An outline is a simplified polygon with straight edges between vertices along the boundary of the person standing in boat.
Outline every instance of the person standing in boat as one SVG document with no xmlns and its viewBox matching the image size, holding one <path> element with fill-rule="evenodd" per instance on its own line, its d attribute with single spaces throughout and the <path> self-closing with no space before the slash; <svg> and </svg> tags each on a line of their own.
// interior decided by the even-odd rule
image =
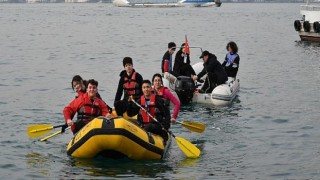
<svg viewBox="0 0 320 180">
<path fill-rule="evenodd" d="M 180 50 L 176 53 L 175 58 L 174 66 L 173 67 L 173 71 L 176 76 L 186 76 L 191 77 L 196 74 L 194 70 L 190 64 L 190 58 L 189 54 L 186 53 L 185 48 L 185 44 L 184 42 L 181 46 Z"/>
<path fill-rule="evenodd" d="M 169 80 L 170 82 L 174 82 L 176 79 L 175 75 L 173 71 L 173 56 L 172 58 L 174 51 L 175 53 L 176 48 L 176 44 L 173 42 L 169 42 L 168 44 L 168 48 L 164 55 L 163 56 L 161 66 L 162 72 L 165 78 Z"/>
<path fill-rule="evenodd" d="M 200 78 L 207 74 L 207 76 L 205 82 L 203 86 L 199 92 L 202 93 L 211 93 L 213 89 L 217 86 L 225 83 L 228 79 L 227 75 L 220 62 L 218 61 L 216 56 L 208 51 L 203 51 L 200 57 L 201 58 L 202 58 L 204 62 L 204 66 L 203 70 L 198 74 L 199 75 L 193 76 L 193 80 L 200 80 Z"/>
<path fill-rule="evenodd" d="M 129 110 L 134 112 L 132 113 L 134 114 L 138 114 L 138 121 L 145 130 L 152 133 L 157 134 L 163 137 L 165 141 L 168 139 L 167 129 L 168 131 L 170 127 L 170 113 L 169 108 L 164 105 L 164 101 L 161 97 L 157 95 L 152 93 L 151 81 L 147 80 L 143 80 L 142 84 L 142 88 L 143 94 L 135 103 L 140 104 L 143 109 L 140 109 L 140 107 L 134 104 L 133 108 Z M 144 111 L 146 111 L 152 116 L 150 116 Z M 154 117 L 158 122 L 157 122 L 152 118 Z M 128 100 L 132 100 L 131 98 Z"/>
<path fill-rule="evenodd" d="M 143 78 L 140 74 L 133 69 L 133 62 L 131 57 L 125 57 L 123 60 L 123 65 L 124 69 L 120 74 L 120 79 L 118 85 L 117 91 L 115 96 L 114 105 L 117 115 L 122 116 L 125 111 L 126 111 L 128 107 L 132 106 L 131 102 L 128 102 L 128 98 L 132 95 L 134 99 L 139 99 L 142 94 L 141 83 L 142 85 Z M 122 94 L 123 96 L 123 100 L 121 100 Z"/>
<path fill-rule="evenodd" d="M 166 107 L 167 105 L 168 109 L 171 101 L 174 105 L 174 110 L 170 120 L 171 120 L 171 123 L 175 123 L 176 119 L 177 119 L 180 108 L 180 100 L 173 95 L 169 89 L 163 86 L 162 78 L 160 74 L 157 73 L 153 76 L 152 80 L 153 84 L 152 93 L 157 95 L 161 97 L 164 101 Z"/>
<path fill-rule="evenodd" d="M 93 119 L 99 116 L 106 116 L 108 117 L 112 115 L 109 112 L 108 106 L 104 101 L 99 98 L 97 98 L 97 92 L 98 82 L 93 79 L 89 79 L 88 82 L 87 92 L 80 96 L 75 99 L 66 106 L 63 111 L 64 116 L 65 120 L 69 127 L 70 125 L 71 129 L 74 134 L 79 131 L 79 130 Z M 72 119 L 77 112 L 77 120 L 75 124 L 72 120 Z"/>
<path fill-rule="evenodd" d="M 228 76 L 229 77 L 237 78 L 236 77 L 238 71 L 240 59 L 239 55 L 237 54 L 238 50 L 237 44 L 235 42 L 231 41 L 227 44 L 226 48 L 228 52 L 226 55 L 224 62 L 223 61 L 222 65 Z"/>
</svg>

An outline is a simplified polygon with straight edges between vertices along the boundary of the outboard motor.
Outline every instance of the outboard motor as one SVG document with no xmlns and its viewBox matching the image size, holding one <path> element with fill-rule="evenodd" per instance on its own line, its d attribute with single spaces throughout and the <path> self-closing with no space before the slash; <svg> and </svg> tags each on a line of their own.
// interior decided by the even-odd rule
<svg viewBox="0 0 320 180">
<path fill-rule="evenodd" d="M 193 96 L 193 94 L 196 88 L 195 85 L 194 81 L 190 78 L 192 77 L 182 76 L 178 76 L 176 81 L 175 82 L 175 91 L 177 94 L 181 103 L 183 104 L 187 104 L 192 100 Z"/>
</svg>

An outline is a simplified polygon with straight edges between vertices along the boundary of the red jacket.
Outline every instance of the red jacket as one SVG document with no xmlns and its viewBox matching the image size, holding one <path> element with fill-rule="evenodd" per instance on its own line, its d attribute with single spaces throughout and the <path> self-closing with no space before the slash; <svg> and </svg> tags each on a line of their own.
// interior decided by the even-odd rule
<svg viewBox="0 0 320 180">
<path fill-rule="evenodd" d="M 98 98 L 95 98 L 93 102 L 91 100 L 88 96 L 88 93 L 85 93 L 72 101 L 69 105 L 64 108 L 63 112 L 65 120 L 66 122 L 68 119 L 72 119 L 77 112 L 81 112 L 82 114 L 86 114 L 86 117 L 84 122 L 87 123 L 94 118 L 100 116 L 106 116 L 106 115 L 108 112 L 107 104 L 102 100 Z M 91 117 L 91 119 L 88 118 Z"/>
</svg>

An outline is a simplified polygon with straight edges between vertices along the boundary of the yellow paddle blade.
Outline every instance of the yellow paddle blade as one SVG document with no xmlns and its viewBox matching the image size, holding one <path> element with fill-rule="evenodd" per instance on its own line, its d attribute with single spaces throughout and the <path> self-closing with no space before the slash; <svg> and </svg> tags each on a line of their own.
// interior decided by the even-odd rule
<svg viewBox="0 0 320 180">
<path fill-rule="evenodd" d="M 177 143 L 179 147 L 184 153 L 187 157 L 192 158 L 198 158 L 201 152 L 195 145 L 188 141 L 180 137 L 173 137 L 175 138 Z"/>
<path fill-rule="evenodd" d="M 35 138 L 43 135 L 49 132 L 53 129 L 53 126 L 45 124 L 38 124 L 36 125 L 32 125 L 28 127 L 27 128 L 27 133 L 30 139 L 31 138 Z"/>
<path fill-rule="evenodd" d="M 183 126 L 191 131 L 192 131 L 200 133 L 204 132 L 204 131 L 206 127 L 204 124 L 198 122 L 194 122 L 188 121 L 180 122 L 176 121 L 179 123 L 183 125 Z"/>
</svg>

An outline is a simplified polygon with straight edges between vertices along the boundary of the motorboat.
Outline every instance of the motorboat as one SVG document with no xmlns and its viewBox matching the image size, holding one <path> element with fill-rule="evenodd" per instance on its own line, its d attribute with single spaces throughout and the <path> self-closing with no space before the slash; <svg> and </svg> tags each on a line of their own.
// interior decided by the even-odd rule
<svg viewBox="0 0 320 180">
<path fill-rule="evenodd" d="M 319 42 L 320 42 L 320 6 L 318 5 L 311 5 L 308 0 L 306 5 L 301 5 L 300 14 L 302 15 L 302 19 L 300 20 L 295 20 L 294 23 L 294 27 L 296 31 L 298 31 L 300 37 L 302 41 Z"/>
<path fill-rule="evenodd" d="M 212 104 L 216 106 L 225 106 L 231 104 L 232 102 L 236 96 L 240 88 L 240 80 L 235 78 L 229 77 L 228 76 L 228 81 L 224 84 L 218 85 L 220 86 L 215 87 L 211 93 L 194 93 L 193 95 L 192 102 L 197 103 Z M 202 62 L 198 62 L 192 66 L 196 73 L 198 74 L 203 68 L 203 64 Z M 202 85 L 198 87 L 201 88 Z M 203 77 L 203 79 L 205 78 L 207 77 Z"/>
<path fill-rule="evenodd" d="M 188 104 L 191 102 L 194 92 L 196 88 L 194 81 L 190 78 L 192 77 L 182 76 L 180 76 L 176 77 L 168 73 L 165 73 L 162 79 L 164 86 L 168 88 L 176 97 L 178 97 L 182 105 L 183 104 Z"/>
<path fill-rule="evenodd" d="M 231 104 L 238 92 L 240 87 L 239 79 L 228 77 L 228 81 L 224 84 L 215 87 L 211 93 L 196 93 L 193 95 L 192 102 L 196 103 L 211 104 L 215 105 L 216 106 L 225 106 Z"/>
</svg>

